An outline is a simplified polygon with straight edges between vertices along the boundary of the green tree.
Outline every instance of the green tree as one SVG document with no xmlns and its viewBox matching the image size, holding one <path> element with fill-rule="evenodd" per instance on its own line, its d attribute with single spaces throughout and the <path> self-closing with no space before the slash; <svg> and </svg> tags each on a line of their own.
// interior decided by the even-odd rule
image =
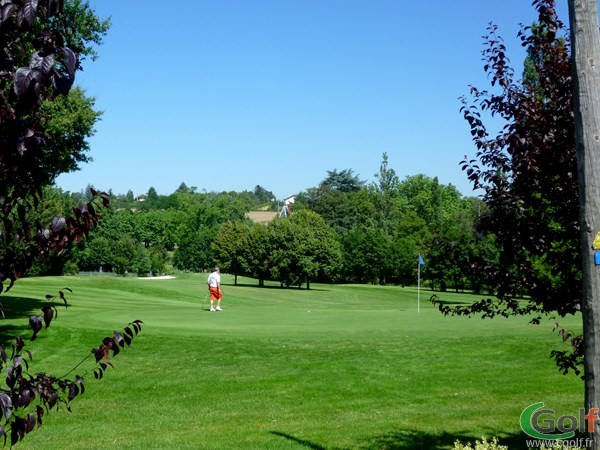
<svg viewBox="0 0 600 450">
<path fill-rule="evenodd" d="M 44 101 L 40 108 L 43 124 L 46 131 L 46 138 L 47 142 L 45 150 L 47 157 L 50 179 L 48 180 L 51 184 L 59 174 L 78 170 L 80 163 L 86 163 L 92 160 L 85 154 L 90 150 L 88 141 L 95 131 L 94 127 L 102 113 L 95 110 L 95 98 L 86 96 L 82 88 L 75 88 L 67 95 Z"/>
<path fill-rule="evenodd" d="M 214 237 L 214 233 L 209 229 L 204 227 L 190 232 L 182 238 L 177 248 L 174 253 L 173 260 L 173 264 L 177 269 L 198 272 L 204 271 L 212 266 L 214 259 L 211 248 L 211 243 Z"/>
<path fill-rule="evenodd" d="M 258 185 L 253 189 L 252 195 L 254 198 L 255 205 L 258 206 L 266 204 L 270 204 L 273 200 L 275 196 L 272 192 L 267 190 L 263 186 Z"/>
<path fill-rule="evenodd" d="M 345 169 L 339 172 L 335 169 L 332 171 L 327 171 L 327 176 L 320 184 L 319 188 L 327 188 L 346 193 L 359 191 L 365 184 L 365 182 L 359 179 L 358 175 L 354 175 L 352 169 Z"/>
<path fill-rule="evenodd" d="M 343 238 L 344 253 L 345 259 L 344 266 L 344 270 L 347 277 L 359 283 L 375 283 L 383 281 L 389 267 L 388 259 L 389 255 L 389 250 L 391 246 L 388 235 L 380 227 L 366 227 L 356 226 Z"/>
<path fill-rule="evenodd" d="M 257 224 L 251 228 L 248 237 L 248 245 L 242 251 L 241 261 L 244 272 L 258 279 L 259 286 L 264 286 L 264 281 L 268 279 L 270 274 L 269 260 L 270 254 L 273 250 L 270 245 L 267 227 L 261 224 Z"/>
<path fill-rule="evenodd" d="M 212 242 L 211 246 L 215 261 L 222 271 L 234 274 L 234 284 L 237 285 L 238 275 L 243 274 L 243 249 L 248 246 L 248 238 L 250 226 L 241 221 L 228 221 L 221 225 L 218 232 Z"/>
<path fill-rule="evenodd" d="M 147 201 L 156 202 L 154 201 L 158 200 L 158 195 L 156 190 L 154 187 L 150 187 L 147 193 Z"/>
<path fill-rule="evenodd" d="M 299 282 L 305 281 L 308 289 L 311 279 L 333 281 L 339 279 L 340 274 L 343 263 L 342 247 L 334 230 L 328 225 L 324 219 L 314 212 L 306 211 L 299 211 L 291 217 L 290 222 L 301 229 L 297 236 L 300 257 L 299 262 Z"/>
<path fill-rule="evenodd" d="M 374 175 L 378 180 L 378 184 L 376 185 L 376 189 L 379 194 L 379 206 L 382 217 L 382 224 L 385 230 L 387 231 L 390 221 L 390 217 L 393 199 L 397 196 L 399 181 L 394 169 L 389 167 L 388 157 L 387 153 L 383 152 L 382 161 L 379 172 Z"/>
</svg>

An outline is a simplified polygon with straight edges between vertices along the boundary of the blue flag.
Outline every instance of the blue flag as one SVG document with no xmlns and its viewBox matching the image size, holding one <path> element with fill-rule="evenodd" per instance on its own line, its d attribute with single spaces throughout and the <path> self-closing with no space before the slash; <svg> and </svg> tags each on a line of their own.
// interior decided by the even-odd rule
<svg viewBox="0 0 600 450">
<path fill-rule="evenodd" d="M 418 256 L 418 263 L 420 267 L 424 267 L 425 265 L 424 261 L 420 253 Z"/>
</svg>

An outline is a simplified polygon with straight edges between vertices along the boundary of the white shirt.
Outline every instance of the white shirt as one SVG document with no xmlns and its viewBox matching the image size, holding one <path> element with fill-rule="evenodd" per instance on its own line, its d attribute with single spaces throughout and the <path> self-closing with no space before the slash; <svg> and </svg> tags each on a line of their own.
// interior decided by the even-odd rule
<svg viewBox="0 0 600 450">
<path fill-rule="evenodd" d="M 220 275 L 218 272 L 214 272 L 210 274 L 208 278 L 208 283 L 211 288 L 214 288 L 219 287 L 220 283 Z"/>
</svg>

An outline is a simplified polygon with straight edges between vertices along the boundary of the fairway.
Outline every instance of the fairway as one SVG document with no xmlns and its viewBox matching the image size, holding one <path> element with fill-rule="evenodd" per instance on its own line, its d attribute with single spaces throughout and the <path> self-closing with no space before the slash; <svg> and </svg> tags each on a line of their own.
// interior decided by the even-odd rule
<svg viewBox="0 0 600 450">
<path fill-rule="evenodd" d="M 491 319 L 443 317 L 428 301 L 431 291 L 421 290 L 420 310 L 417 314 L 417 289 L 386 286 L 347 286 L 311 285 L 311 289 L 280 289 L 277 285 L 259 288 L 254 280 L 240 278 L 240 286 L 233 286 L 233 278 L 223 274 L 223 313 L 211 313 L 202 308 L 206 292 L 206 274 L 159 280 L 105 277 L 23 278 L 1 299 L 9 317 L 2 326 L 3 342 L 20 332 L 28 339 L 27 317 L 41 308 L 45 294 L 54 294 L 68 285 L 69 309 L 58 307 L 59 318 L 26 347 L 35 357 L 33 370 L 64 374 L 104 338 L 137 318 L 144 322 L 142 331 L 132 345 L 114 359 L 116 370 L 108 370 L 104 380 L 96 381 L 91 373 L 85 375 L 86 392 L 72 403 L 72 412 L 53 412 L 45 416 L 43 427 L 27 436 L 20 448 L 43 449 L 142 449 L 384 449 L 452 448 L 453 442 L 496 436 L 512 448 L 525 448 L 518 421 L 522 409 L 540 400 L 559 413 L 574 414 L 583 402 L 583 384 L 575 375 L 561 376 L 549 356 L 551 348 L 566 348 L 552 331 L 552 321 L 543 320 L 541 326 L 528 325 L 528 318 Z M 464 294 L 437 294 L 447 301 L 472 301 L 478 298 Z M 560 323 L 575 331 L 580 329 L 580 318 L 569 318 Z M 74 373 L 83 374 L 90 366 L 83 365 Z"/>
</svg>

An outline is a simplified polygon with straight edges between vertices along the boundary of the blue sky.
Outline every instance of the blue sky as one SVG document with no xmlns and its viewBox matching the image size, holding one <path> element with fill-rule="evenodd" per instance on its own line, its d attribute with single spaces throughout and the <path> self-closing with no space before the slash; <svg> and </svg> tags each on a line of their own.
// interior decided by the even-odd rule
<svg viewBox="0 0 600 450">
<path fill-rule="evenodd" d="M 244 191 L 261 185 L 280 199 L 318 185 L 330 170 L 352 169 L 366 183 L 375 182 L 384 151 L 400 179 L 421 173 L 455 185 L 465 196 L 473 193 L 459 162 L 466 155 L 475 155 L 468 127 L 461 115 L 459 97 L 468 93 L 469 85 L 488 88 L 481 55 L 484 34 L 490 21 L 498 25 L 515 69 L 519 72 L 524 54 L 516 37 L 521 23 L 530 24 L 536 17 L 530 0 L 426 0 L 418 2 L 402 0 L 181 0 L 175 3 L 134 0 L 90 0 L 99 17 L 111 17 L 112 27 L 99 49 L 100 59 L 84 62 L 84 71 L 78 74 L 77 83 L 96 99 L 96 107 L 105 112 L 90 143 L 93 162 L 83 165 L 79 171 L 59 176 L 56 184 L 67 191 L 79 192 L 89 185 L 118 194 L 145 194 L 151 186 L 164 196 L 174 192 L 182 182 L 201 191 Z M 568 24 L 566 0 L 558 0 L 559 17 Z"/>
</svg>

